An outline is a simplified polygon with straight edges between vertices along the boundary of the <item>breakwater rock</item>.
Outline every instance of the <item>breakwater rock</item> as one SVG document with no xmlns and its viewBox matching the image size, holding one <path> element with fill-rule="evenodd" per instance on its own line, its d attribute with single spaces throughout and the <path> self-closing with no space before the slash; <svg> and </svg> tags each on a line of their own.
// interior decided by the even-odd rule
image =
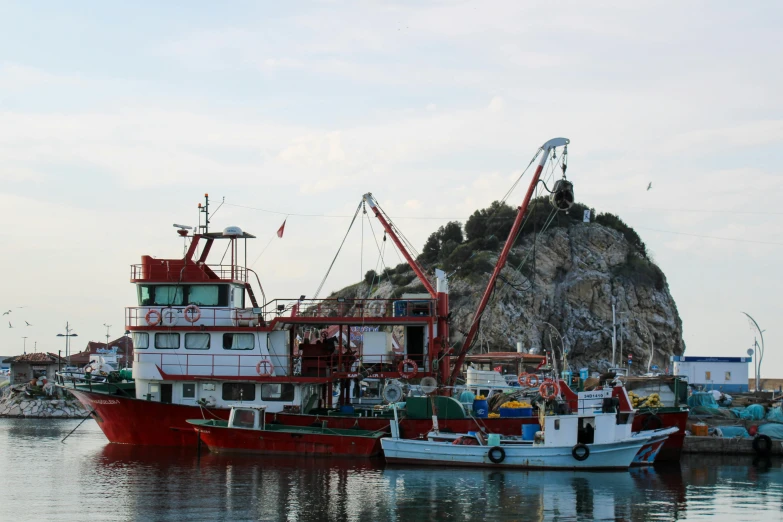
<svg viewBox="0 0 783 522">
<path fill-rule="evenodd" d="M 32 398 L 23 394 L 13 394 L 5 397 L 0 402 L 0 417 L 20 417 L 43 418 L 84 418 L 88 416 L 87 412 L 78 401 L 74 399 L 50 398 Z"/>
</svg>

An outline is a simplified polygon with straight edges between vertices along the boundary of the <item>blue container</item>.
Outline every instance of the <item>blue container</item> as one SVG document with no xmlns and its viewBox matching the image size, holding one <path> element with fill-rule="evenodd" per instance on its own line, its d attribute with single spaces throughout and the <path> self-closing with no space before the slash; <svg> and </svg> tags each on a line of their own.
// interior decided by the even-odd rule
<svg viewBox="0 0 783 522">
<path fill-rule="evenodd" d="M 530 440 L 534 440 L 536 432 L 540 430 L 540 425 L 537 423 L 533 424 L 522 424 L 522 439 L 527 441 Z"/>
<path fill-rule="evenodd" d="M 349 405 L 344 405 L 340 407 L 340 412 L 344 414 L 348 414 L 351 415 L 355 414 L 355 411 L 353 406 Z"/>
<path fill-rule="evenodd" d="M 584 381 L 584 380 L 588 379 L 589 375 L 588 368 L 581 368 L 579 371 L 579 373 L 580 379 Z"/>
<path fill-rule="evenodd" d="M 473 408 L 474 416 L 478 418 L 488 418 L 488 404 L 487 400 L 474 400 L 473 404 Z"/>
</svg>

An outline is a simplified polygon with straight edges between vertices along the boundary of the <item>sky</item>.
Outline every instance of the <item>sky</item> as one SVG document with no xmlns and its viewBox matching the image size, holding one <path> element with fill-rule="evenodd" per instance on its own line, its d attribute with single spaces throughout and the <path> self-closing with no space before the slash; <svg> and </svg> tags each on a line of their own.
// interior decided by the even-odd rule
<svg viewBox="0 0 783 522">
<path fill-rule="evenodd" d="M 780 322 L 783 285 L 777 263 L 783 253 L 781 157 L 783 133 L 783 47 L 779 35 L 783 6 L 775 2 L 535 2 L 531 1 L 289 2 L 16 2 L 0 1 L 0 207 L 3 214 L 0 307 L 13 327 L 0 326 L 0 354 L 63 350 L 66 322 L 78 336 L 72 346 L 81 348 L 89 341 L 124 333 L 124 308 L 136 302 L 129 267 L 143 256 L 178 257 L 183 249 L 172 223 L 198 224 L 197 203 L 209 192 L 214 213 L 213 230 L 234 224 L 257 236 L 246 253 L 269 298 L 313 297 L 339 247 L 363 194 L 370 191 L 417 249 L 440 224 L 461 219 L 503 197 L 541 144 L 556 135 L 570 138 L 568 174 L 579 200 L 602 212 L 615 212 L 638 231 L 666 276 L 684 324 L 686 355 L 743 356 L 755 340 L 742 311 L 751 314 L 766 333 L 762 377 L 783 377 Z M 372 235 L 380 236 L 378 222 L 357 219 L 321 294 L 355 283 L 381 260 Z M 393 266 L 402 261 L 389 248 L 383 262 Z M 508 201 L 515 206 L 524 197 L 521 185 Z M 286 219 L 284 238 L 274 235 Z"/>
</svg>

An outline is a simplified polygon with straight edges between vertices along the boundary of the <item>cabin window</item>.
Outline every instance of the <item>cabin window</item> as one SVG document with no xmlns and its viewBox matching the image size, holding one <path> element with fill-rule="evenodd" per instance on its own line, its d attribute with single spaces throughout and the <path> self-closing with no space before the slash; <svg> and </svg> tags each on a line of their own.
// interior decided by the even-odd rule
<svg viewBox="0 0 783 522">
<path fill-rule="evenodd" d="M 149 346 L 149 334 L 145 332 L 137 332 L 133 333 L 132 340 L 134 349 L 147 349 Z"/>
<path fill-rule="evenodd" d="M 251 350 L 255 348 L 254 335 L 249 333 L 225 333 L 223 336 L 223 348 L 233 350 Z"/>
<path fill-rule="evenodd" d="M 219 306 L 219 285 L 191 285 L 188 290 L 188 303 L 201 306 Z"/>
<path fill-rule="evenodd" d="M 222 399 L 225 401 L 255 401 L 255 384 L 251 383 L 224 383 L 222 386 Z"/>
<path fill-rule="evenodd" d="M 710 381 L 711 379 L 711 373 L 710 371 L 706 371 L 705 374 L 705 379 L 706 381 Z"/>
<path fill-rule="evenodd" d="M 185 348 L 187 349 L 208 350 L 210 347 L 210 337 L 211 337 L 209 333 L 185 333 Z"/>
<path fill-rule="evenodd" d="M 231 292 L 231 306 L 235 308 L 244 308 L 244 288 L 237 286 L 233 286 Z"/>
<path fill-rule="evenodd" d="M 176 305 L 180 306 L 184 304 L 184 288 L 180 285 L 175 286 L 163 285 L 157 285 L 150 288 L 154 289 L 154 297 L 152 303 L 154 305 L 160 305 L 169 306 Z"/>
<path fill-rule="evenodd" d="M 182 397 L 186 399 L 195 399 L 196 391 L 196 387 L 195 383 L 182 383 Z"/>
<path fill-rule="evenodd" d="M 138 301 L 140 306 L 150 306 L 153 302 L 152 298 L 153 288 L 149 286 L 144 286 L 138 285 Z"/>
<path fill-rule="evenodd" d="M 261 386 L 261 399 L 265 401 L 293 401 L 295 393 L 294 385 L 290 383 L 268 383 Z"/>
<path fill-rule="evenodd" d="M 247 428 L 253 428 L 255 420 L 255 411 L 248 409 L 237 409 L 234 411 L 233 424 L 234 427 Z"/>
<path fill-rule="evenodd" d="M 725 372 L 725 379 L 726 381 L 730 381 L 731 379 L 731 372 Z"/>
<path fill-rule="evenodd" d="M 178 349 L 180 344 L 179 333 L 155 333 L 155 349 Z"/>
</svg>

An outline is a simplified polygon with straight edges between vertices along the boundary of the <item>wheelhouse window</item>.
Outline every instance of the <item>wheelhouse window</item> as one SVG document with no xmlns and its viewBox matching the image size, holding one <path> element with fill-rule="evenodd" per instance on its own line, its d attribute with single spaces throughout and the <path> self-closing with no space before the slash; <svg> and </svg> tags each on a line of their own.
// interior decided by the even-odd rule
<svg viewBox="0 0 783 522">
<path fill-rule="evenodd" d="M 208 333 L 185 333 L 185 349 L 208 350 L 210 347 L 210 339 L 211 335 Z"/>
<path fill-rule="evenodd" d="M 225 333 L 223 336 L 223 348 L 229 350 L 251 350 L 255 348 L 254 335 L 249 333 Z"/>
<path fill-rule="evenodd" d="M 222 399 L 225 401 L 255 401 L 255 384 L 251 383 L 224 383 L 222 386 Z"/>
<path fill-rule="evenodd" d="M 295 393 L 294 385 L 290 383 L 268 383 L 261 386 L 261 399 L 265 401 L 293 401 Z"/>
<path fill-rule="evenodd" d="M 134 349 L 147 349 L 149 346 L 149 334 L 146 332 L 134 332 L 132 338 L 132 340 Z"/>
<path fill-rule="evenodd" d="M 180 337 L 178 333 L 155 333 L 155 349 L 178 349 L 180 345 Z"/>
<path fill-rule="evenodd" d="M 176 306 L 180 306 L 184 304 L 184 290 L 183 286 L 159 285 L 154 287 L 155 289 L 153 301 L 153 305 Z"/>
<path fill-rule="evenodd" d="M 231 291 L 231 301 L 230 306 L 234 308 L 244 308 L 244 291 L 243 287 L 239 286 L 232 286 Z"/>
<path fill-rule="evenodd" d="M 188 399 L 194 399 L 196 392 L 196 387 L 195 383 L 182 383 L 182 397 Z"/>
<path fill-rule="evenodd" d="M 220 306 L 219 291 L 220 285 L 191 285 L 188 289 L 188 303 L 200 306 Z"/>
</svg>

